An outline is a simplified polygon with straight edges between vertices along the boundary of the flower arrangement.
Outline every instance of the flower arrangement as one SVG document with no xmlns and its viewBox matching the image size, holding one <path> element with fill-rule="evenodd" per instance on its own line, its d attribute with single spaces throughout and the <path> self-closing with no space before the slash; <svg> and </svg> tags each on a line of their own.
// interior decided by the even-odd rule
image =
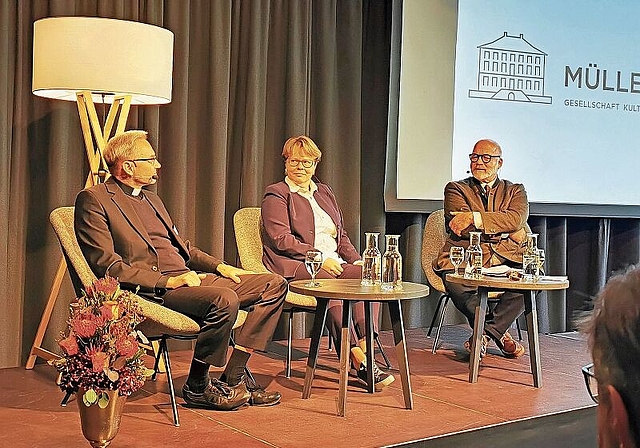
<svg viewBox="0 0 640 448">
<path fill-rule="evenodd" d="M 136 326 L 144 320 L 139 306 L 132 293 L 121 290 L 118 281 L 110 276 L 97 280 L 70 304 L 70 316 L 67 330 L 58 342 L 64 353 L 63 357 L 50 362 L 60 373 L 59 384 L 62 390 L 68 393 L 75 393 L 80 389 L 85 390 L 82 399 L 86 407 L 96 403 L 102 408 L 107 407 L 109 400 L 106 390 L 118 390 L 120 395 L 128 396 L 139 389 L 154 371 L 145 367 L 143 360 L 145 350 L 140 346 L 139 341 L 148 342 L 142 333 L 136 330 Z"/>
</svg>

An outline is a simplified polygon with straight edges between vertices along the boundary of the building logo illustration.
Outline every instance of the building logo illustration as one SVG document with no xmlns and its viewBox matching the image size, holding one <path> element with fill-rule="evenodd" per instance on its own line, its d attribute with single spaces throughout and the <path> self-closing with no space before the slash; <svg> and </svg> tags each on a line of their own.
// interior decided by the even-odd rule
<svg viewBox="0 0 640 448">
<path fill-rule="evenodd" d="M 508 101 L 552 104 L 552 96 L 545 96 L 545 71 L 547 54 L 530 44 L 522 34 L 515 36 L 508 35 L 506 30 L 501 37 L 493 41 L 478 46 L 478 60 L 477 89 L 470 89 L 468 93 L 469 98 L 477 98 Z"/>
</svg>

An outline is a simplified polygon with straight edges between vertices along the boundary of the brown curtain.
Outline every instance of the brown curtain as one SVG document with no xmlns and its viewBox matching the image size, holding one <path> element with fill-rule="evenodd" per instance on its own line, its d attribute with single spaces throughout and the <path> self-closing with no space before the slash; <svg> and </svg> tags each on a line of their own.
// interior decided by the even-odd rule
<svg viewBox="0 0 640 448">
<path fill-rule="evenodd" d="M 386 2 L 306 0 L 225 0 L 201 1 L 137 0 L 56 1 L 35 0 L 20 2 L 0 2 L 0 70 L 0 195 L 3 206 L 0 217 L 0 240 L 7 263 L 2 264 L 0 335 L 0 367 L 21 365 L 28 353 L 60 259 L 60 251 L 47 219 L 54 207 L 72 204 L 86 177 L 87 169 L 76 104 L 38 98 L 31 94 L 31 54 L 33 21 L 50 16 L 91 16 L 135 20 L 164 27 L 175 33 L 173 103 L 159 107 L 132 107 L 127 128 L 147 129 L 163 165 L 158 189 L 182 234 L 196 241 L 199 246 L 234 263 L 237 258 L 231 218 L 239 207 L 260 205 L 264 187 L 283 178 L 282 144 L 290 135 L 309 134 L 325 152 L 317 175 L 332 185 L 345 210 L 346 219 L 357 243 L 360 230 L 360 154 L 362 130 L 363 51 L 365 14 L 384 24 Z M 64 325 L 69 300 L 74 294 L 66 277 L 43 345 L 55 349 L 55 339 Z M 386 40 L 383 33 L 374 52 L 387 59 Z M 385 95 L 380 95 L 379 116 L 384 118 Z M 385 153 L 382 139 L 375 150 Z"/>
<path fill-rule="evenodd" d="M 282 144 L 290 135 L 309 134 L 325 153 L 317 175 L 332 186 L 344 211 L 348 230 L 357 246 L 363 230 L 402 234 L 405 279 L 424 282 L 419 253 L 425 214 L 384 214 L 383 196 L 390 52 L 391 2 L 376 0 L 29 0 L 0 2 L 0 244 L 4 261 L 0 267 L 0 368 L 23 365 L 30 348 L 60 260 L 60 251 L 48 221 L 48 213 L 57 206 L 71 205 L 86 179 L 87 167 L 76 104 L 44 99 L 31 95 L 32 22 L 48 16 L 91 16 L 134 20 L 164 27 L 175 33 L 173 101 L 167 106 L 133 107 L 127 128 L 148 129 L 163 166 L 157 187 L 182 234 L 195 241 L 200 247 L 232 262 L 237 258 L 231 216 L 239 207 L 260 205 L 264 187 L 283 178 Z M 548 298 L 541 329 L 560 332 L 570 327 L 571 312 L 587 303 L 613 269 L 638 259 L 638 224 L 636 220 L 540 218 L 532 218 L 532 226 L 545 236 L 551 264 L 571 277 L 572 289 L 560 298 Z M 68 302 L 74 293 L 66 276 L 43 344 L 52 350 L 66 319 Z M 435 300 L 415 300 L 405 308 L 408 326 L 427 326 L 435 307 Z M 308 329 L 302 319 L 295 330 L 298 337 Z"/>
</svg>

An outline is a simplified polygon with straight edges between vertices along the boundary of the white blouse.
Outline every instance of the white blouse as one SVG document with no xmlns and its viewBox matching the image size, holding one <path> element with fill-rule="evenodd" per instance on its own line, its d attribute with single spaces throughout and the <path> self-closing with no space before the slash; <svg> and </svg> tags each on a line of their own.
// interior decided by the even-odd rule
<svg viewBox="0 0 640 448">
<path fill-rule="evenodd" d="M 296 184 L 287 177 L 285 177 L 285 182 L 289 186 L 291 193 L 296 193 L 307 199 L 309 202 L 314 216 L 315 232 L 314 247 L 322 252 L 324 260 L 331 258 L 336 260 L 342 264 L 347 263 L 337 254 L 337 228 L 330 215 L 320 207 L 314 197 L 314 193 L 318 190 L 317 186 L 312 180 L 308 190 L 301 187 Z"/>
</svg>

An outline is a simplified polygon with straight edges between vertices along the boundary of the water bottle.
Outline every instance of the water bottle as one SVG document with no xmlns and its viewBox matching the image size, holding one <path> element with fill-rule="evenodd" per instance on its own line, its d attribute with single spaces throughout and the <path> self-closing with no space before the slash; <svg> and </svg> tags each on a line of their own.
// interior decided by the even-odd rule
<svg viewBox="0 0 640 448">
<path fill-rule="evenodd" d="M 362 256 L 363 261 L 361 285 L 364 286 L 373 286 L 380 285 L 381 281 L 381 253 L 378 247 L 378 241 L 379 233 L 373 232 L 365 232 L 365 238 L 366 246 Z"/>
<path fill-rule="evenodd" d="M 523 280 L 530 282 L 537 280 L 539 273 L 539 266 L 537 242 L 538 234 L 532 233 L 527 233 L 525 246 L 523 252 Z"/>
<path fill-rule="evenodd" d="M 467 266 L 465 272 L 466 275 L 471 278 L 479 278 L 482 276 L 483 256 L 480 242 L 481 232 L 470 232 L 470 243 L 467 249 Z"/>
<path fill-rule="evenodd" d="M 382 279 L 381 288 L 384 290 L 402 290 L 402 257 L 398 249 L 399 235 L 386 235 L 386 250 L 382 258 Z"/>
</svg>

